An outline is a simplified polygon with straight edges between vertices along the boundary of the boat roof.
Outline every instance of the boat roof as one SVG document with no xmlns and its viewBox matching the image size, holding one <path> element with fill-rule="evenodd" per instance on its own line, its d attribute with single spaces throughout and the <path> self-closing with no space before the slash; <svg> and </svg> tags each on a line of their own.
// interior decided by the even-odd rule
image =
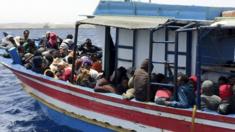
<svg viewBox="0 0 235 132">
<path fill-rule="evenodd" d="M 215 20 L 210 26 L 215 27 L 215 26 L 226 27 L 234 27 L 235 29 L 235 17 L 217 17 Z"/>
<path fill-rule="evenodd" d="M 234 0 L 206 0 L 202 1 L 204 0 L 198 1 L 200 0 L 151 0 L 151 3 L 157 4 L 161 4 L 176 5 L 194 6 L 198 6 L 211 7 L 233 7 L 233 8 L 235 7 L 234 2 Z M 140 2 L 149 2 L 149 0 L 138 0 Z M 134 0 L 136 1 L 138 1 L 136 0 Z"/>
<path fill-rule="evenodd" d="M 88 16 L 87 19 L 81 20 L 76 23 L 79 24 L 87 24 L 103 26 L 115 27 L 127 29 L 132 29 L 130 30 L 137 29 L 151 29 L 159 27 L 161 25 L 167 24 L 169 22 L 170 24 L 170 21 L 176 23 L 176 24 L 185 25 L 191 22 L 196 22 L 201 24 L 202 25 L 210 25 L 211 21 L 207 20 L 198 20 L 180 19 L 176 19 L 172 17 L 153 16 L 111 16 L 107 15 L 103 16 L 102 15 L 98 15 L 96 16 Z"/>
<path fill-rule="evenodd" d="M 167 17 L 162 17 L 158 16 L 154 17 L 144 16 L 93 16 L 95 17 L 90 17 L 84 20 L 79 21 L 78 23 L 83 24 L 88 24 L 104 26 L 116 27 L 120 28 L 129 29 L 149 29 L 158 27 L 160 25 L 164 24 L 169 20 L 173 18 Z"/>
</svg>

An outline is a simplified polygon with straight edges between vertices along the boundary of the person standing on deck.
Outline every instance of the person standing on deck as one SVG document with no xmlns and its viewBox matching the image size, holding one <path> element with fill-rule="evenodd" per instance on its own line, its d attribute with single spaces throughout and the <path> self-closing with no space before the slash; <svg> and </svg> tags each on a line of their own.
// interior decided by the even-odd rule
<svg viewBox="0 0 235 132">
<path fill-rule="evenodd" d="M 50 35 L 50 31 L 47 31 L 44 37 L 42 37 L 39 43 L 39 47 L 46 47 L 46 45 L 49 41 Z"/>
<path fill-rule="evenodd" d="M 25 43 L 29 41 L 30 39 L 29 40 L 30 31 L 28 30 L 24 30 L 23 35 L 23 42 Z"/>
<path fill-rule="evenodd" d="M 73 35 L 72 34 L 68 34 L 66 38 L 67 39 L 65 39 L 61 42 L 64 43 L 68 45 L 68 49 L 71 50 L 73 50 L 74 46 L 73 48 L 74 44 L 73 46 L 74 43 L 72 39 L 73 39 Z"/>
<path fill-rule="evenodd" d="M 218 107 L 221 102 L 221 98 L 219 96 L 215 95 L 213 91 L 214 85 L 212 81 L 210 80 L 206 80 L 202 83 L 201 87 L 202 91 L 201 98 L 201 106 L 202 108 L 206 108 L 210 110 L 217 110 Z"/>
<path fill-rule="evenodd" d="M 57 35 L 53 32 L 51 32 L 50 35 L 48 43 L 46 45 L 47 48 L 53 49 L 57 49 L 57 51 L 59 47 L 58 46 L 57 39 Z"/>
<path fill-rule="evenodd" d="M 99 51 L 103 50 L 102 49 L 92 44 L 91 40 L 89 38 L 85 40 L 87 41 L 78 48 L 81 52 L 81 55 L 90 55 L 98 52 Z"/>
</svg>

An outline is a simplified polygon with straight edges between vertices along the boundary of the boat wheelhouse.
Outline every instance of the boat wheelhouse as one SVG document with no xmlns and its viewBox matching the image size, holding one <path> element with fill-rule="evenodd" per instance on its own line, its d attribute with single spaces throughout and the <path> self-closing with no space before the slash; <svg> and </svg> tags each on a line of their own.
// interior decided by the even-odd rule
<svg viewBox="0 0 235 132">
<path fill-rule="evenodd" d="M 153 83 L 149 81 L 149 86 L 154 85 L 163 86 L 171 88 L 177 88 L 176 83 L 176 77 L 179 71 L 189 75 L 196 74 L 200 82 L 201 73 L 201 69 L 213 69 L 212 65 L 202 65 L 209 61 L 218 64 L 218 62 L 225 63 L 224 58 L 229 60 L 234 58 L 234 50 L 231 46 L 233 41 L 234 19 L 219 19 L 215 22 L 209 21 L 196 21 L 182 20 L 166 17 L 141 17 L 127 16 L 123 17 L 115 16 L 96 16 L 76 22 L 75 35 L 75 42 L 77 42 L 79 31 L 79 27 L 84 24 L 96 25 L 97 30 L 97 34 L 101 41 L 104 50 L 103 55 L 103 69 L 108 77 L 118 66 L 131 67 L 139 67 L 142 60 L 146 58 L 150 58 L 150 63 L 154 63 L 155 67 L 154 72 L 163 73 L 170 79 L 172 79 L 172 83 L 168 84 Z M 149 102 L 140 102 L 133 100 L 123 100 L 121 96 L 111 93 L 97 93 L 89 88 L 54 79 L 25 69 L 23 66 L 11 63 L 12 61 L 8 59 L 0 58 L 3 65 L 11 70 L 20 80 L 25 90 L 37 100 L 42 107 L 43 111 L 52 119 L 60 124 L 84 131 L 163 131 L 167 130 L 174 131 L 231 131 L 235 131 L 235 115 L 230 115 L 224 116 L 216 113 L 198 110 L 173 108 L 162 106 Z M 218 54 L 212 50 L 208 51 L 208 47 L 214 48 L 218 47 L 226 53 L 223 59 L 209 59 L 207 55 L 218 58 Z M 197 103 L 199 109 L 200 107 L 200 98 L 197 98 Z M 171 76 L 167 64 L 173 71 Z M 200 91 L 200 84 L 199 82 L 196 89 Z M 213 42 L 216 46 L 210 47 Z"/>
</svg>

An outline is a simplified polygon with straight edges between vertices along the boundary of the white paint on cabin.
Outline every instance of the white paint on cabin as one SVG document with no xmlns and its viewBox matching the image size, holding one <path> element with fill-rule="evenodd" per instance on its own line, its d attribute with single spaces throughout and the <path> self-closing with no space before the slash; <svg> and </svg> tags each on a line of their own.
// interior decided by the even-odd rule
<svg viewBox="0 0 235 132">
<path fill-rule="evenodd" d="M 125 46 L 129 46 L 133 47 L 134 37 L 133 33 L 135 33 L 131 30 L 123 29 L 119 29 L 119 38 L 118 45 Z M 123 59 L 125 59 L 132 60 L 133 56 L 133 51 L 132 49 L 118 48 L 118 58 Z M 132 67 L 132 62 L 127 62 L 119 60 L 118 61 L 118 67 L 122 66 L 126 68 L 128 68 Z"/>
<path fill-rule="evenodd" d="M 143 60 L 149 57 L 149 45 L 150 31 L 148 30 L 137 30 L 136 33 L 136 51 L 135 60 L 136 68 L 139 68 Z M 124 29 L 119 29 L 119 41 L 118 45 L 127 46 L 133 46 L 134 39 L 133 34 L 134 33 L 132 30 Z M 161 43 L 157 43 L 159 44 L 153 44 L 153 61 L 161 62 L 165 62 L 165 44 Z M 195 30 L 192 35 L 192 56 L 191 61 L 192 59 L 192 64 L 191 68 L 192 70 L 192 74 L 195 74 L 196 56 L 197 34 Z M 186 52 L 187 48 L 187 34 L 184 32 L 180 33 L 179 32 L 179 37 L 178 42 L 179 46 L 179 52 Z M 118 58 L 132 60 L 133 50 L 131 49 L 118 48 Z M 99 44 L 104 50 L 105 38 L 105 27 L 100 26 L 96 26 L 98 38 L 100 39 L 100 44 Z M 154 33 L 154 38 L 153 36 L 154 41 L 165 41 L 165 29 L 160 29 Z M 158 73 L 164 73 L 165 68 L 164 64 L 154 64 L 154 67 L 153 72 Z M 178 55 L 178 64 L 181 68 L 186 66 L 186 56 L 182 55 Z M 118 67 L 122 66 L 126 68 L 128 68 L 132 67 L 132 62 L 127 62 L 119 60 L 118 63 Z M 168 41 L 175 41 L 175 31 L 171 30 L 169 30 Z M 168 54 L 168 61 L 166 62 L 173 63 L 174 63 L 174 54 Z M 168 51 L 173 51 L 174 53 L 175 48 L 175 44 L 169 43 L 168 46 Z M 115 35 L 114 35 L 116 30 L 115 28 L 111 28 L 112 40 L 113 38 L 114 44 L 115 42 Z M 184 73 L 187 71 L 183 70 L 177 70 L 180 72 Z M 104 66 L 104 59 L 103 61 L 103 68 Z M 103 52 L 103 57 L 105 53 L 106 52 Z"/>
<path fill-rule="evenodd" d="M 135 58 L 136 68 L 139 68 L 141 64 L 144 59 L 148 58 L 149 54 L 149 37 L 150 31 L 146 30 L 137 30 L 136 37 L 136 54 Z"/>
</svg>

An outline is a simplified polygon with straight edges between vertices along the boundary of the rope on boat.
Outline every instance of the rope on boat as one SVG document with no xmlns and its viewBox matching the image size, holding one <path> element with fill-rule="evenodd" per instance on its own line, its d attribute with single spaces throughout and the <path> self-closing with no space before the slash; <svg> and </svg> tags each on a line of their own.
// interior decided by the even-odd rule
<svg viewBox="0 0 235 132">
<path fill-rule="evenodd" d="M 195 119 L 197 110 L 197 106 L 195 105 L 193 106 L 192 115 L 192 121 L 191 128 L 191 132 L 195 132 Z"/>
</svg>

